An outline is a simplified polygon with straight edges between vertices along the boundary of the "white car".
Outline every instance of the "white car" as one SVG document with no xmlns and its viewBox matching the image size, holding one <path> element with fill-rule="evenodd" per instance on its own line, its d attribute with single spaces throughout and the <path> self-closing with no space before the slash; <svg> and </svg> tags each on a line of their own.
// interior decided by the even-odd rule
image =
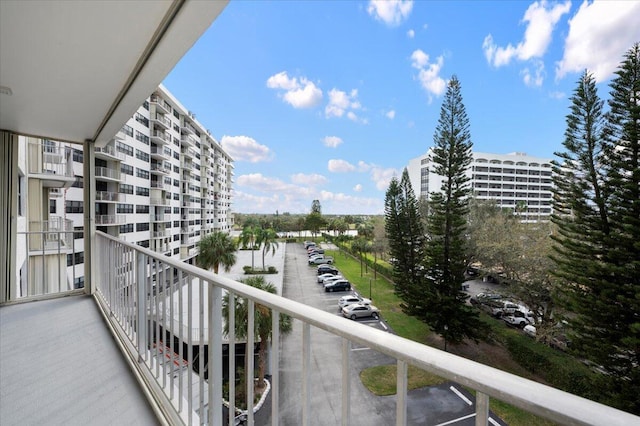
<svg viewBox="0 0 640 426">
<path fill-rule="evenodd" d="M 523 329 L 524 333 L 531 337 L 535 337 L 537 331 L 535 326 L 531 325 L 525 325 Z"/>
<path fill-rule="evenodd" d="M 354 320 L 357 318 L 366 317 L 372 317 L 375 319 L 379 319 L 379 310 L 375 306 L 368 304 L 353 304 L 346 307 L 342 308 L 342 313 L 344 317 Z"/>
<path fill-rule="evenodd" d="M 318 275 L 317 278 L 317 282 L 319 283 L 323 283 L 325 279 L 329 278 L 333 278 L 335 277 L 339 278 L 343 278 L 342 276 L 338 274 L 328 273 L 323 273 L 325 274 Z"/>
<path fill-rule="evenodd" d="M 344 279 L 344 277 L 340 275 L 332 275 L 334 276 L 330 276 L 324 279 L 323 279 L 322 283 L 325 285 L 334 282 L 334 281 Z"/>
<path fill-rule="evenodd" d="M 368 305 L 372 303 L 370 299 L 363 298 L 360 296 L 356 294 L 353 295 L 349 295 L 341 297 L 338 301 L 338 305 L 340 309 L 350 305 L 359 303 Z"/>
</svg>

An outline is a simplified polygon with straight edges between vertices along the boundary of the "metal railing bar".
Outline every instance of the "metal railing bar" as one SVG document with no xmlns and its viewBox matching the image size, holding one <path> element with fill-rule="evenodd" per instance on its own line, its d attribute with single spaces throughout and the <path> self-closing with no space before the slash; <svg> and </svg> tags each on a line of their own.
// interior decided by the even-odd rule
<svg viewBox="0 0 640 426">
<path fill-rule="evenodd" d="M 236 366 L 235 335 L 235 296 L 232 292 L 228 292 L 228 304 L 227 302 L 228 310 L 228 336 L 229 370 L 228 374 L 229 380 L 229 426 L 235 426 L 235 372 Z"/>
<path fill-rule="evenodd" d="M 342 338 L 342 421 L 342 425 L 346 426 L 350 424 L 350 393 L 351 389 L 350 384 L 350 369 L 351 343 L 348 339 Z"/>
<path fill-rule="evenodd" d="M 198 278 L 199 303 L 198 310 L 199 325 L 198 360 L 199 398 L 200 407 L 199 405 L 200 424 L 203 425 L 205 420 L 204 403 L 204 348 L 204 304 L 204 292 L 203 285 L 204 279 Z"/>
<path fill-rule="evenodd" d="M 254 425 L 253 401 L 254 397 L 254 388 L 255 384 L 254 377 L 254 357 L 255 335 L 255 302 L 251 299 L 244 301 L 248 303 L 247 343 L 246 344 L 245 353 L 247 369 L 245 373 L 246 383 L 247 424 L 250 426 Z"/>
<path fill-rule="evenodd" d="M 310 336 L 310 325 L 307 321 L 302 324 L 302 426 L 308 426 L 310 422 L 310 399 L 311 361 Z"/>
<path fill-rule="evenodd" d="M 272 402 L 271 406 L 272 426 L 277 426 L 279 421 L 279 370 L 280 348 L 280 315 L 278 311 L 274 310 L 271 312 L 272 318 L 271 359 L 271 394 Z"/>
</svg>

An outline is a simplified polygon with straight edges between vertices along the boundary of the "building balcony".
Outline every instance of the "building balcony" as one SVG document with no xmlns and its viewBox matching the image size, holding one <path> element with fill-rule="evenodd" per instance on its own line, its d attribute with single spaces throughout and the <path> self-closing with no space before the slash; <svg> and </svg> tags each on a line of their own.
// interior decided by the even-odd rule
<svg viewBox="0 0 640 426">
<path fill-rule="evenodd" d="M 23 234 L 28 236 L 26 247 L 26 251 L 31 255 L 66 253 L 70 252 L 73 248 L 74 239 L 73 236 L 74 230 L 72 221 L 58 216 L 51 216 L 48 220 L 42 221 L 29 221 L 28 231 Z"/>
<path fill-rule="evenodd" d="M 123 161 L 127 158 L 125 154 L 116 150 L 111 143 L 103 147 L 98 147 L 96 146 L 94 150 L 96 158 L 107 160 L 116 161 Z"/>
<path fill-rule="evenodd" d="M 72 152 L 70 148 L 62 145 L 61 143 L 47 140 L 41 141 L 29 141 L 27 145 L 28 171 L 30 177 L 39 179 L 42 183 L 43 187 L 56 188 L 67 188 L 71 187 L 75 180 L 73 171 Z"/>
<path fill-rule="evenodd" d="M 94 172 L 95 170 L 95 178 L 98 180 L 110 181 L 114 181 L 119 182 L 121 178 L 121 172 L 119 169 L 115 169 L 104 167 L 95 167 Z"/>
<path fill-rule="evenodd" d="M 150 204 L 156 206 L 165 206 L 169 205 L 169 199 L 168 201 L 165 197 L 159 196 L 161 197 L 156 197 L 152 196 L 151 198 L 150 196 Z"/>
<path fill-rule="evenodd" d="M 181 153 L 183 157 L 187 157 L 192 159 L 196 158 L 197 152 L 192 148 L 183 147 L 181 151 Z"/>
<path fill-rule="evenodd" d="M 165 238 L 169 236 L 169 232 L 166 230 L 160 230 L 156 231 L 151 231 L 150 236 L 153 239 Z"/>
<path fill-rule="evenodd" d="M 126 195 L 115 192 L 107 191 L 97 191 L 95 194 L 95 202 L 125 202 L 126 198 Z"/>
<path fill-rule="evenodd" d="M 126 215 L 117 214 L 115 215 L 95 215 L 95 224 L 98 226 L 117 226 L 122 225 L 126 223 Z"/>
<path fill-rule="evenodd" d="M 171 136 L 167 134 L 162 130 L 156 129 L 152 129 L 150 137 L 152 142 L 156 143 L 157 144 L 162 144 L 162 145 L 171 143 Z"/>
<path fill-rule="evenodd" d="M 165 160 L 170 160 L 171 156 L 171 150 L 168 148 L 161 146 L 154 146 L 152 145 L 150 150 L 150 154 L 151 158 L 162 161 Z"/>
<path fill-rule="evenodd" d="M 151 118 L 151 121 L 157 129 L 164 128 L 162 129 L 167 130 L 171 129 L 171 121 L 163 115 L 156 113 L 157 114 L 152 114 Z"/>
<path fill-rule="evenodd" d="M 163 175 L 168 175 L 172 172 L 171 167 L 161 163 L 155 163 L 151 162 L 150 169 L 151 173 Z"/>
<path fill-rule="evenodd" d="M 196 130 L 193 125 L 185 121 L 186 122 L 183 122 L 181 126 L 181 130 L 182 134 L 190 135 L 194 135 L 196 134 Z"/>
<path fill-rule="evenodd" d="M 164 114 L 169 114 L 173 111 L 171 105 L 159 96 L 154 94 L 150 98 L 150 103 L 155 106 L 157 110 Z"/>
<path fill-rule="evenodd" d="M 153 222 L 165 222 L 165 214 L 155 214 L 157 215 L 152 214 L 150 217 L 150 221 Z"/>
<path fill-rule="evenodd" d="M 197 141 L 194 135 L 190 133 L 186 133 L 188 134 L 182 134 L 181 137 L 182 146 L 195 147 Z"/>
<path fill-rule="evenodd" d="M 163 182 L 164 181 L 158 180 L 152 180 L 150 183 L 150 187 L 156 189 L 168 190 L 169 189 L 171 185 Z"/>
</svg>

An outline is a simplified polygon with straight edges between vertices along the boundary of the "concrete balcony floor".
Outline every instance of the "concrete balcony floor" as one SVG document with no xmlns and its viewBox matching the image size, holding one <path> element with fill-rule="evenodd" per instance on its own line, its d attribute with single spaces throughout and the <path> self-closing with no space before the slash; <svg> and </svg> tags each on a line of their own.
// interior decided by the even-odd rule
<svg viewBox="0 0 640 426">
<path fill-rule="evenodd" d="M 88 424 L 97 425 L 125 424 L 130 425 L 156 425 L 158 421 L 107 327 L 93 298 L 86 296 L 71 296 L 62 298 L 0 307 L 0 425 L 41 425 L 45 424 L 84 425 Z"/>
</svg>

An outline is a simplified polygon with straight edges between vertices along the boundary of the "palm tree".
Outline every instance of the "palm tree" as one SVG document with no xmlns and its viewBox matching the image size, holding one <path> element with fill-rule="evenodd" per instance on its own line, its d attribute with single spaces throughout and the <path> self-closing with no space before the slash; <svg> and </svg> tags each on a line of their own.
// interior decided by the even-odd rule
<svg viewBox="0 0 640 426">
<path fill-rule="evenodd" d="M 255 304 L 254 322 L 255 338 L 259 340 L 258 361 L 258 387 L 264 387 L 264 378 L 266 363 L 266 352 L 271 339 L 272 327 L 272 312 L 268 307 L 259 304 Z M 236 337 L 242 339 L 247 337 L 248 323 L 248 304 L 246 299 L 242 298 L 235 298 L 235 333 Z M 253 276 L 239 282 L 276 295 L 276 288 L 271 282 L 267 282 L 263 276 Z M 290 316 L 280 313 L 279 329 L 281 334 L 284 335 L 290 332 L 292 328 L 292 321 Z M 223 317 L 228 319 L 229 313 L 229 308 L 230 298 L 228 293 L 223 297 Z M 224 329 L 225 334 L 229 334 L 229 329 L 228 322 L 225 322 Z"/>
<path fill-rule="evenodd" d="M 278 236 L 274 229 L 269 228 L 260 230 L 258 239 L 258 243 L 263 245 L 262 254 L 262 268 L 265 272 L 265 254 L 270 251 L 272 252 L 272 255 L 275 254 L 276 250 L 279 246 L 279 244 L 277 240 Z"/>
<path fill-rule="evenodd" d="M 229 272 L 230 268 L 236 263 L 236 246 L 229 234 L 219 231 L 215 231 L 202 238 L 198 243 L 199 253 L 197 259 L 198 266 L 208 270 L 213 268 L 214 273 L 218 274 L 219 264 L 224 267 L 225 272 Z"/>
<path fill-rule="evenodd" d="M 260 230 L 260 228 L 250 225 L 246 225 L 243 229 L 240 235 L 240 240 L 244 248 L 249 244 L 249 249 L 251 250 L 252 258 L 252 263 L 251 268 L 254 269 L 254 247 L 258 233 Z"/>
</svg>

